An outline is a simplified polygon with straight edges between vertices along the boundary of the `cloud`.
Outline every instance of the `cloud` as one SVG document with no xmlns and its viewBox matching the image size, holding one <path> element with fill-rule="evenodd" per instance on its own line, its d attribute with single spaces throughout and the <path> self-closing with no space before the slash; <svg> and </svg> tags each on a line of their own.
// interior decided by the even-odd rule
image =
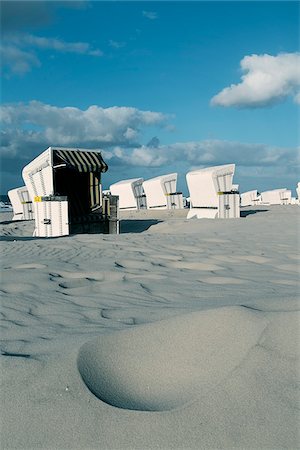
<svg viewBox="0 0 300 450">
<path fill-rule="evenodd" d="M 73 107 L 60 108 L 35 101 L 31 101 L 27 104 L 8 104 L 1 107 L 0 112 L 0 118 L 2 125 L 2 154 L 21 157 L 29 142 L 40 143 L 40 150 L 49 145 L 76 146 L 108 147 L 117 145 L 131 147 L 138 145 L 138 138 L 143 127 L 154 126 L 162 126 L 168 118 L 160 112 L 144 111 L 129 107 L 116 107 L 104 108 L 94 105 L 84 110 Z"/>
<path fill-rule="evenodd" d="M 211 103 L 213 105 L 228 107 L 232 106 L 245 108 L 250 107 L 265 107 L 284 100 L 289 96 L 294 97 L 295 101 L 299 102 L 300 76 L 300 53 L 281 53 L 276 56 L 272 56 L 267 54 L 246 56 L 242 59 L 240 65 L 243 72 L 242 81 L 238 84 L 233 84 L 229 87 L 224 88 L 223 90 L 212 98 Z"/>
<path fill-rule="evenodd" d="M 295 95 L 294 99 L 295 103 L 300 104 L 300 92 L 297 92 L 299 93 Z"/>
<path fill-rule="evenodd" d="M 30 71 L 32 67 L 39 67 L 41 64 L 39 60 L 34 53 L 22 50 L 15 46 L 10 44 L 6 44 L 0 43 L 0 58 L 2 62 L 2 69 L 9 68 L 10 72 L 17 74 L 23 74 Z"/>
<path fill-rule="evenodd" d="M 32 70 L 35 67 L 41 66 L 41 62 L 37 53 L 37 51 L 51 50 L 56 52 L 73 53 L 91 56 L 102 56 L 103 52 L 101 50 L 92 48 L 90 44 L 85 42 L 66 42 L 57 38 L 53 38 L 38 36 L 23 32 L 24 29 L 37 29 L 50 24 L 56 17 L 58 10 L 67 8 L 78 9 L 85 9 L 89 4 L 89 2 L 80 0 L 72 1 L 62 1 L 58 2 L 54 1 L 43 2 L 37 1 L 18 1 L 3 1 L 1 4 L 1 48 L 0 46 L 2 73 L 6 76 L 13 74 L 21 75 Z"/>
<path fill-rule="evenodd" d="M 205 140 L 201 141 L 176 143 L 170 145 L 160 146 L 142 146 L 133 149 L 129 154 L 123 155 L 125 162 L 131 165 L 158 167 L 162 165 L 167 167 L 171 165 L 175 164 L 179 161 L 189 167 L 206 166 L 224 164 L 233 162 L 240 166 L 249 167 L 289 167 L 293 170 L 298 167 L 300 162 L 299 149 L 295 148 L 290 148 L 274 147 L 261 144 L 254 144 L 216 140 Z"/>
<path fill-rule="evenodd" d="M 165 173 L 178 171 L 182 184 L 186 172 L 194 168 L 235 162 L 239 173 L 243 175 L 238 180 L 239 183 L 245 178 L 255 184 L 255 179 L 267 180 L 269 184 L 265 187 L 272 186 L 271 182 L 281 185 L 285 179 L 294 183 L 294 179 L 298 178 L 299 170 L 300 149 L 230 141 L 212 140 L 178 142 L 163 146 L 155 135 L 146 145 L 139 144 L 143 139 L 143 132 L 147 127 L 152 132 L 153 127 L 165 128 L 169 117 L 159 112 L 145 111 L 130 107 L 116 107 L 104 108 L 95 105 L 83 110 L 70 106 L 61 108 L 35 101 L 24 104 L 5 104 L 0 110 L 0 118 L 2 127 L 1 140 L 2 183 L 7 183 L 7 189 L 22 182 L 20 176 L 22 168 L 49 145 L 70 147 L 101 148 L 110 169 L 106 179 L 107 183 L 129 177 L 143 176 L 149 178 Z M 263 186 L 264 180 L 258 187 Z"/>
<path fill-rule="evenodd" d="M 147 147 L 154 148 L 158 148 L 160 145 L 160 139 L 159 141 L 158 137 L 154 136 L 147 144 Z"/>
<path fill-rule="evenodd" d="M 54 38 L 47 38 L 33 35 L 29 34 L 17 34 L 15 35 L 10 35 L 8 39 L 11 42 L 19 46 L 27 46 L 34 47 L 40 49 L 45 50 L 49 49 L 61 52 L 65 52 L 84 54 L 95 56 L 100 56 L 104 53 L 99 50 L 91 48 L 90 44 L 83 42 L 67 42 Z"/>
<path fill-rule="evenodd" d="M 8 73 L 23 74 L 30 71 L 34 67 L 41 66 L 41 62 L 37 56 L 35 50 L 45 51 L 46 50 L 50 50 L 63 53 L 72 53 L 93 56 L 102 56 L 103 52 L 98 49 L 94 49 L 87 42 L 68 42 L 55 38 L 47 38 L 24 33 L 11 33 L 4 36 L 0 48 L 3 71 Z"/>
<path fill-rule="evenodd" d="M 88 6 L 89 1 L 83 1 L 79 0 L 73 1 L 26 1 L 22 0 L 6 1 L 1 1 L 1 27 L 3 33 L 17 31 L 30 27 L 38 28 L 38 27 L 46 25 L 52 22 L 55 17 L 57 10 L 63 8 L 82 9 Z"/>
<path fill-rule="evenodd" d="M 150 11 L 144 11 L 146 10 L 142 11 L 143 16 L 151 20 L 154 20 L 158 18 L 158 16 L 156 12 Z"/>
<path fill-rule="evenodd" d="M 21 172 L 23 167 L 36 156 L 49 146 L 81 147 L 86 148 L 99 148 L 103 149 L 112 166 L 128 167 L 125 156 L 134 148 L 139 146 L 140 135 L 145 127 L 164 127 L 168 117 L 159 112 L 144 111 L 129 107 L 118 107 L 102 108 L 95 105 L 83 110 L 73 107 L 61 108 L 34 101 L 28 103 L 10 104 L 3 105 L 0 109 L 1 133 L 1 146 L 0 150 L 1 164 L 1 176 L 2 192 L 21 183 Z"/>
<path fill-rule="evenodd" d="M 15 1 L 3 1 L 1 5 L 1 22 L 2 32 L 18 30 L 27 27 L 34 27 L 48 24 L 51 20 L 53 16 L 53 8 L 48 4 L 53 2 Z"/>
<path fill-rule="evenodd" d="M 251 189 L 264 190 L 283 186 L 294 188 L 298 179 L 300 162 L 299 149 L 295 148 L 289 148 L 275 147 L 262 144 L 255 144 L 216 140 L 204 140 L 206 141 L 183 142 L 166 145 L 151 146 L 147 145 L 129 149 L 123 148 L 117 146 L 104 151 L 104 158 L 110 168 L 105 182 L 106 186 L 121 179 L 138 177 L 151 178 L 166 173 L 177 172 L 179 176 L 178 181 L 178 189 L 188 193 L 185 183 L 185 176 L 188 171 L 204 167 L 232 163 L 236 163 L 236 182 L 240 184 L 242 192 Z"/>
<path fill-rule="evenodd" d="M 109 45 L 114 48 L 117 49 L 123 48 L 126 44 L 123 42 L 116 41 L 112 40 L 109 40 Z"/>
<path fill-rule="evenodd" d="M 245 167 L 257 166 L 261 167 L 282 166 L 296 167 L 299 162 L 299 150 L 295 148 L 274 147 L 261 144 L 253 144 L 230 141 L 210 140 L 182 142 L 165 145 L 161 145 L 157 137 L 152 138 L 147 145 L 141 145 L 142 133 L 145 128 L 155 126 L 164 128 L 169 117 L 160 112 L 144 111 L 131 107 L 113 107 L 105 108 L 95 105 L 90 106 L 85 110 L 70 106 L 61 108 L 36 101 L 32 101 L 28 103 L 9 104 L 3 105 L 0 110 L 0 119 L 2 126 L 2 145 L 1 152 L 8 157 L 22 157 L 26 148 L 31 148 L 31 144 L 39 144 L 40 151 L 49 145 L 101 148 L 108 151 L 111 158 L 120 159 L 122 163 L 132 166 L 145 166 L 158 167 L 162 165 L 169 166 L 179 161 L 189 166 L 214 165 L 232 162 Z"/>
</svg>

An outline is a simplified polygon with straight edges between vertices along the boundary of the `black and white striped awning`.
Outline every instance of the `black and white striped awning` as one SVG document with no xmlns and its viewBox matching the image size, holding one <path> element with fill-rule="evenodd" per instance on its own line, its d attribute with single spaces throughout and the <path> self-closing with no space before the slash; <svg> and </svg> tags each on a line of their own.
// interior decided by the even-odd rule
<svg viewBox="0 0 300 450">
<path fill-rule="evenodd" d="M 55 159 L 62 161 L 73 168 L 80 172 L 87 173 L 106 172 L 108 168 L 107 164 L 104 161 L 100 152 L 92 151 L 75 150 L 61 149 L 55 149 L 54 152 Z"/>
</svg>

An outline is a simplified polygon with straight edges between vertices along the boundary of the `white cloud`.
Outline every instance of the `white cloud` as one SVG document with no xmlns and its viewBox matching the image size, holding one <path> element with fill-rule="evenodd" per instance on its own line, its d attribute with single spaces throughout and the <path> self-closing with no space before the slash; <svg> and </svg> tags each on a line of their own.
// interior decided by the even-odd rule
<svg viewBox="0 0 300 450">
<path fill-rule="evenodd" d="M 175 164 L 179 161 L 189 167 L 216 165 L 229 163 L 233 162 L 240 166 L 251 167 L 267 167 L 276 166 L 296 168 L 299 164 L 300 160 L 299 149 L 295 148 L 287 148 L 273 147 L 262 144 L 252 144 L 236 142 L 215 140 L 205 140 L 201 141 L 176 143 L 169 145 L 154 147 L 141 146 L 122 156 L 125 162 L 129 165 L 159 167 L 163 165 L 167 167 L 171 165 Z"/>
<path fill-rule="evenodd" d="M 137 138 L 138 136 L 138 132 L 132 128 L 128 127 L 124 133 L 125 134 L 123 134 L 127 141 L 128 140 L 133 140 Z"/>
<path fill-rule="evenodd" d="M 76 53 L 80 54 L 84 54 L 92 56 L 100 56 L 104 53 L 97 49 L 93 49 L 88 43 L 84 42 L 66 42 L 62 40 L 55 38 L 49 38 L 27 34 L 16 34 L 14 35 L 10 35 L 8 39 L 15 44 L 23 47 L 28 46 L 37 48 L 45 50 L 49 49 L 60 52 Z"/>
<path fill-rule="evenodd" d="M 105 160 L 110 168 L 109 177 L 119 178 L 140 176 L 149 177 L 165 173 L 178 171 L 180 178 L 184 180 L 185 173 L 193 168 L 235 162 L 244 178 L 265 176 L 270 180 L 273 174 L 280 185 L 282 179 L 293 179 L 298 177 L 300 156 L 299 149 L 228 141 L 214 140 L 179 142 L 167 145 L 161 145 L 158 138 L 152 139 L 148 145 L 139 145 L 143 130 L 148 127 L 164 127 L 168 117 L 159 112 L 143 111 L 129 107 L 120 107 L 102 108 L 95 105 L 83 110 L 73 107 L 61 108 L 33 101 L 27 104 L 6 104 L 0 110 L 0 118 L 2 123 L 1 142 L 2 169 L 4 173 L 4 180 L 12 180 L 13 173 L 18 184 L 22 167 L 50 145 L 92 148 L 102 148 Z"/>
<path fill-rule="evenodd" d="M 144 11 L 146 10 L 142 11 L 143 16 L 151 20 L 154 20 L 158 18 L 156 17 L 158 17 L 156 12 L 152 11 Z"/>
<path fill-rule="evenodd" d="M 295 96 L 295 101 L 299 101 L 300 73 L 300 53 L 281 53 L 276 56 L 272 56 L 267 54 L 246 56 L 242 59 L 240 65 L 242 70 L 245 74 L 242 77 L 242 81 L 238 84 L 233 84 L 229 87 L 225 88 L 211 99 L 211 104 L 228 107 L 232 106 L 241 107 L 264 107 L 283 100 L 289 96 Z"/>
<path fill-rule="evenodd" d="M 104 55 L 101 50 L 92 48 L 89 43 L 83 42 L 68 42 L 55 38 L 48 38 L 22 33 L 13 33 L 4 36 L 1 46 L 1 59 L 3 68 L 7 68 L 10 73 L 22 74 L 30 71 L 32 67 L 41 65 L 40 61 L 35 53 L 35 50 L 51 50 L 57 52 L 79 54 L 98 57 Z"/>
<path fill-rule="evenodd" d="M 41 142 L 41 149 L 46 145 L 79 146 L 107 147 L 117 145 L 124 145 L 131 147 L 138 145 L 139 134 L 143 127 L 158 125 L 162 126 L 168 118 L 160 112 L 144 111 L 129 107 L 118 107 L 102 108 L 95 105 L 83 110 L 73 107 L 60 108 L 35 101 L 26 104 L 10 104 L 2 106 L 0 110 L 0 117 L 2 124 L 3 138 L 10 143 L 5 146 L 5 154 L 9 148 L 12 154 L 22 153 L 25 140 L 26 146 L 31 139 Z"/>
<path fill-rule="evenodd" d="M 123 48 L 126 45 L 125 42 L 121 42 L 112 40 L 109 40 L 109 45 L 114 48 L 117 49 Z"/>
<path fill-rule="evenodd" d="M 299 92 L 295 95 L 294 99 L 295 103 L 300 104 L 300 92 Z"/>
<path fill-rule="evenodd" d="M 39 67 L 41 64 L 39 60 L 34 53 L 22 50 L 11 44 L 6 45 L 2 42 L 0 45 L 0 58 L 2 62 L 2 67 L 8 66 L 11 72 L 18 74 L 23 74 L 30 71 L 32 67 Z"/>
<path fill-rule="evenodd" d="M 206 165 L 213 165 L 234 162 L 238 165 L 248 167 L 254 166 L 263 167 L 281 166 L 295 168 L 299 162 L 299 150 L 291 148 L 273 147 L 262 144 L 252 144 L 228 141 L 212 140 L 181 142 L 168 145 L 160 145 L 158 138 L 157 145 L 140 145 L 141 134 L 144 128 L 153 126 L 164 127 L 168 117 L 159 112 L 143 111 L 130 107 L 116 107 L 104 108 L 94 105 L 84 110 L 73 107 L 60 108 L 35 101 L 31 101 L 27 104 L 8 104 L 1 107 L 0 112 L 0 119 L 2 123 L 2 153 L 8 157 L 22 157 L 25 150 L 26 156 L 30 151 L 31 145 L 35 152 L 38 144 L 41 152 L 47 145 L 78 146 L 94 148 L 102 148 L 108 152 L 108 157 L 113 160 L 130 166 L 149 167 L 171 166 L 180 162 L 187 167 Z"/>
</svg>

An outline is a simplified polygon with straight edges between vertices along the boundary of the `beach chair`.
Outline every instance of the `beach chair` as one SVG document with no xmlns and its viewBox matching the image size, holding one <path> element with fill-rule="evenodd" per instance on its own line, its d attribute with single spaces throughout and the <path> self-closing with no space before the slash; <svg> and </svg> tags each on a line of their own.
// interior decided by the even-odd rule
<svg viewBox="0 0 300 450">
<path fill-rule="evenodd" d="M 33 206 L 31 198 L 30 198 L 28 190 L 26 186 L 22 186 L 11 190 L 7 194 L 13 209 L 13 221 L 24 220 L 34 220 Z"/>
<path fill-rule="evenodd" d="M 144 181 L 143 186 L 147 201 L 147 209 L 162 210 L 183 209 L 183 199 L 182 192 L 177 192 L 176 188 L 177 182 L 177 173 L 173 173 L 169 174 L 163 175 Z"/>
<path fill-rule="evenodd" d="M 11 205 L 6 203 L 7 202 L 0 201 L 0 212 L 13 212 L 13 209 Z"/>
<path fill-rule="evenodd" d="M 282 206 L 283 205 L 288 205 L 292 203 L 292 194 L 291 190 L 286 189 L 286 190 L 279 193 L 281 201 Z"/>
<path fill-rule="evenodd" d="M 286 188 L 279 188 L 281 189 L 276 189 L 262 192 L 261 195 L 261 200 L 262 204 L 269 205 L 277 205 L 290 204 L 291 202 L 291 191 Z"/>
<path fill-rule="evenodd" d="M 50 237 L 79 233 L 107 233 L 114 228 L 109 225 L 110 220 L 117 224 L 119 218 L 110 215 L 115 208 L 103 210 L 103 197 L 101 189 L 101 174 L 108 169 L 99 150 L 75 149 L 71 148 L 49 147 L 23 169 L 22 175 L 30 196 L 34 200 L 35 236 Z M 111 196 L 111 200 L 114 204 L 118 201 Z M 115 225 L 114 230 L 117 232 L 119 226 Z"/>
<path fill-rule="evenodd" d="M 122 180 L 115 183 L 110 186 L 110 192 L 112 195 L 119 196 L 119 206 L 120 210 L 137 210 L 146 208 L 146 197 L 143 188 L 143 178 L 136 178 L 132 179 Z"/>
<path fill-rule="evenodd" d="M 228 164 L 226 165 L 209 167 L 192 171 L 185 174 L 190 195 L 190 209 L 187 216 L 188 219 L 193 218 L 236 218 L 240 217 L 240 204 L 239 192 L 233 188 L 232 182 L 235 169 L 235 164 Z"/>
<path fill-rule="evenodd" d="M 261 196 L 258 192 L 257 190 L 253 190 L 242 193 L 241 192 L 240 198 L 241 196 L 241 207 L 250 206 L 255 206 L 260 204 L 261 202 Z"/>
</svg>

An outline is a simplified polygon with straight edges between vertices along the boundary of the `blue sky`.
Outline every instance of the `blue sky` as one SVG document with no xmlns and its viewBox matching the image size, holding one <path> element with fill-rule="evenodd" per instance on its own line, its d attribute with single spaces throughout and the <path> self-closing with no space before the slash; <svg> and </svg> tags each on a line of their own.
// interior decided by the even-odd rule
<svg viewBox="0 0 300 450">
<path fill-rule="evenodd" d="M 300 93 L 299 26 L 299 2 L 225 1 L 195 2 L 107 2 L 92 1 L 64 2 L 12 2 L 1 2 L 2 15 L 1 150 L 1 193 L 23 184 L 20 171 L 24 165 L 50 145 L 102 149 L 110 170 L 103 177 L 104 188 L 117 180 L 141 176 L 147 179 L 161 174 L 178 171 L 178 186 L 186 195 L 185 173 L 193 168 L 234 162 L 237 166 L 235 180 L 242 190 L 287 187 L 294 189 L 299 179 L 299 111 Z"/>
</svg>

